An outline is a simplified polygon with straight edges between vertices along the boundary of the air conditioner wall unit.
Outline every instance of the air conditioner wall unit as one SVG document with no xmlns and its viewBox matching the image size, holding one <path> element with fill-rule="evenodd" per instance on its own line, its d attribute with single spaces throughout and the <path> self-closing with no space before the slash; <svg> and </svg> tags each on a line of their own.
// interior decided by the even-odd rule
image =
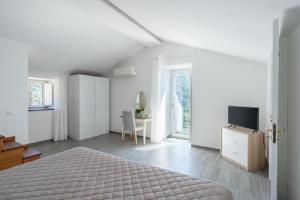
<svg viewBox="0 0 300 200">
<path fill-rule="evenodd" d="M 135 67 L 131 66 L 132 67 L 121 67 L 113 69 L 113 75 L 114 77 L 125 76 L 136 76 L 136 74 Z"/>
</svg>

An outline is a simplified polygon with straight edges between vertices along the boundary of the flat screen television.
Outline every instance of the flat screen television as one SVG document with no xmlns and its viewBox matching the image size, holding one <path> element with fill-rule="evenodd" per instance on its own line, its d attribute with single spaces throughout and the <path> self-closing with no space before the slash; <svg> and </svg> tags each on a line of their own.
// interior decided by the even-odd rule
<svg viewBox="0 0 300 200">
<path fill-rule="evenodd" d="M 258 130 L 259 122 L 259 108 L 249 107 L 248 107 L 228 106 L 228 124 L 234 125 L 251 129 Z"/>
</svg>

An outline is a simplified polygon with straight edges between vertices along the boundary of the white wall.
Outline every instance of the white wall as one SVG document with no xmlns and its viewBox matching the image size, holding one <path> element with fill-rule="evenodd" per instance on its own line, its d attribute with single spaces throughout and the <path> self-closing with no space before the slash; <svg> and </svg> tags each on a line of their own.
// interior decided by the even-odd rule
<svg viewBox="0 0 300 200">
<path fill-rule="evenodd" d="M 33 143 L 48 140 L 53 139 L 54 119 L 54 111 L 52 110 L 46 110 L 44 111 L 29 111 L 28 114 L 29 134 L 29 143 Z"/>
<path fill-rule="evenodd" d="M 266 122 L 267 80 L 267 65 L 260 63 L 197 49 L 171 43 L 166 43 L 159 47 L 147 48 L 141 51 L 134 56 L 122 62 L 118 66 L 136 66 L 137 77 L 127 78 L 111 78 L 111 130 L 120 132 L 121 126 L 120 114 L 122 110 L 135 109 L 135 100 L 137 92 L 141 90 L 145 92 L 148 103 L 147 105 L 149 110 L 151 96 L 151 85 L 152 63 L 153 57 L 160 55 L 164 56 L 164 60 L 167 65 L 187 63 L 192 63 L 192 127 L 191 144 L 196 145 L 214 148 L 220 148 L 220 139 L 219 135 L 220 127 L 227 124 L 227 105 L 254 106 L 260 108 L 260 129 L 264 129 Z"/>
<path fill-rule="evenodd" d="M 300 24 L 296 29 L 289 38 L 288 61 L 288 116 L 288 147 L 287 151 L 288 161 L 287 165 L 288 167 L 288 191 L 289 199 L 294 200 L 300 199 L 300 192 L 299 188 L 300 184 L 300 178 L 299 174 L 300 170 L 300 153 L 299 155 L 300 147 L 300 125 L 299 121 L 300 117 L 300 92 L 299 88 L 300 84 L 300 48 Z"/>
<path fill-rule="evenodd" d="M 1 95 L 0 102 L 0 134 L 7 136 L 11 136 L 15 135 L 18 142 L 26 144 L 28 143 L 28 112 L 27 114 L 28 106 L 27 84 L 28 66 L 28 46 L 22 43 L 16 41 L 8 40 L 0 37 L 0 91 Z"/>
<path fill-rule="evenodd" d="M 264 131 L 266 124 L 266 116 L 267 88 L 267 65 L 231 57 L 211 53 L 202 51 L 202 53 L 197 56 L 193 62 L 192 77 L 192 137 L 191 142 L 196 145 L 212 147 L 213 148 L 220 148 L 220 136 L 219 138 L 220 127 L 227 124 L 227 109 L 228 105 L 248 106 L 253 107 L 259 107 L 260 111 L 259 120 L 260 129 Z"/>
<path fill-rule="evenodd" d="M 151 94 L 151 76 L 152 72 L 151 65 L 151 59 L 152 61 L 151 54 L 146 52 L 146 56 L 143 50 L 136 56 L 121 64 L 120 66 L 127 66 L 132 63 L 136 68 L 136 72 L 138 75 L 134 77 L 124 77 L 118 78 L 112 77 L 111 79 L 110 100 L 111 98 L 110 111 L 110 130 L 112 131 L 121 132 L 121 118 L 120 118 L 122 110 L 134 110 L 135 108 L 136 96 L 139 91 L 143 91 L 146 96 L 146 110 L 150 112 L 150 108 L 151 102 L 150 104 Z M 147 130 L 147 135 L 149 132 Z"/>
</svg>

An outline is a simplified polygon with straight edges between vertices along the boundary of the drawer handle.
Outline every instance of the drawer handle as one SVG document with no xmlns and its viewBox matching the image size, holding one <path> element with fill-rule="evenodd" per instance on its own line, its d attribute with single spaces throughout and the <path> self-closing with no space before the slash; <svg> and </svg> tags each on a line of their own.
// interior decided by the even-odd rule
<svg viewBox="0 0 300 200">
<path fill-rule="evenodd" d="M 232 153 L 237 154 L 239 152 L 234 152 Z"/>
<path fill-rule="evenodd" d="M 237 144 L 237 141 L 234 141 L 235 144 Z"/>
</svg>

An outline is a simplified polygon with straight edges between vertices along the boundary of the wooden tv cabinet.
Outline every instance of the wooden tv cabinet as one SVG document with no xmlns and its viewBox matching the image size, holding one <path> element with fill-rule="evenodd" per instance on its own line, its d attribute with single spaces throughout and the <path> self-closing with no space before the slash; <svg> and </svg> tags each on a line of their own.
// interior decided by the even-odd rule
<svg viewBox="0 0 300 200">
<path fill-rule="evenodd" d="M 246 129 L 233 127 L 221 127 L 221 156 L 225 159 L 248 171 L 254 171 L 259 169 L 263 169 L 265 166 L 265 156 L 264 139 L 264 135 L 259 132 L 253 132 L 253 130 Z"/>
</svg>

